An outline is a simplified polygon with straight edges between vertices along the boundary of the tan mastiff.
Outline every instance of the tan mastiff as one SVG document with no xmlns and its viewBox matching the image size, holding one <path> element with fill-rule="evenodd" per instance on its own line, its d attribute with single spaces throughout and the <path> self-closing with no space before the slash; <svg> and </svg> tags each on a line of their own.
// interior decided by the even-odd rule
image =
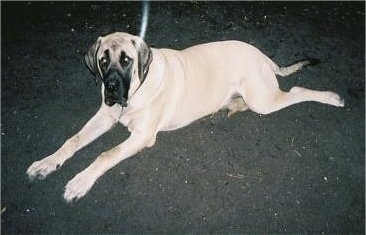
<svg viewBox="0 0 366 235">
<path fill-rule="evenodd" d="M 281 91 L 275 75 L 286 76 L 313 62 L 308 59 L 294 64 L 288 67 L 280 67 L 255 47 L 240 41 L 228 41 L 216 42 L 194 46 L 181 51 L 166 49 L 149 48 L 139 37 L 124 33 L 117 32 L 98 38 L 97 42 L 91 47 L 85 58 L 87 66 L 96 77 L 102 81 L 102 104 L 99 110 L 78 133 L 69 139 L 53 154 L 39 161 L 34 162 L 27 170 L 29 178 L 44 178 L 50 173 L 61 167 L 66 160 L 72 157 L 74 153 L 94 140 L 119 122 L 126 126 L 131 133 L 129 138 L 114 148 L 101 154 L 92 164 L 69 181 L 65 189 L 64 198 L 68 202 L 81 198 L 90 190 L 96 180 L 115 165 L 146 147 L 153 146 L 158 132 L 172 130 L 183 127 L 200 118 L 226 108 L 229 115 L 249 109 L 260 114 L 268 114 L 297 103 L 307 101 L 314 101 L 339 107 L 344 107 L 344 102 L 337 93 L 329 91 L 317 91 L 295 86 L 289 92 Z"/>
</svg>

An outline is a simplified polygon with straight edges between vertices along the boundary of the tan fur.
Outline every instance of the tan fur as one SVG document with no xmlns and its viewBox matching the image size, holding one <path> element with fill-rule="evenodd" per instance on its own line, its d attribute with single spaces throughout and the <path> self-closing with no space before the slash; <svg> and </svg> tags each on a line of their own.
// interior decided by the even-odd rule
<svg viewBox="0 0 366 235">
<path fill-rule="evenodd" d="M 154 145 L 157 133 L 183 127 L 200 118 L 223 109 L 228 109 L 228 115 L 249 109 L 260 114 L 267 114 L 297 103 L 307 101 L 314 101 L 339 107 L 344 107 L 344 102 L 336 93 L 328 91 L 317 91 L 299 87 L 294 87 L 288 92 L 280 90 L 275 74 L 287 75 L 301 68 L 305 64 L 300 64 L 286 69 L 281 68 L 260 51 L 251 45 L 237 41 L 225 41 L 199 45 L 180 51 L 168 49 L 152 49 L 153 57 L 146 80 L 141 84 L 135 74 L 132 78 L 127 107 L 123 109 L 119 104 L 109 107 L 103 101 L 99 111 L 76 135 L 69 140 L 56 152 L 50 156 L 34 163 L 28 168 L 27 173 L 30 178 L 44 178 L 50 173 L 57 169 L 78 150 L 85 146 L 112 127 L 115 123 L 119 122 L 126 126 L 131 133 L 129 138 L 114 148 L 101 154 L 92 164 L 69 181 L 65 189 L 64 197 L 67 202 L 83 197 L 91 188 L 97 179 L 115 165 L 146 147 Z M 130 40 L 138 37 L 123 33 L 116 33 L 100 38 L 102 47 L 111 46 L 117 39 L 130 56 L 136 60 L 138 55 Z"/>
</svg>

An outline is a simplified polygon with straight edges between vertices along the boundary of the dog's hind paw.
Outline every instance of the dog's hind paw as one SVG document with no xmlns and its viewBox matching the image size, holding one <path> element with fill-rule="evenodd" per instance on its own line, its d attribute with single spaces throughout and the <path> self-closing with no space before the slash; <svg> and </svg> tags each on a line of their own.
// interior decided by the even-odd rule
<svg viewBox="0 0 366 235">
<path fill-rule="evenodd" d="M 339 107 L 344 107 L 345 105 L 345 100 L 338 94 L 334 92 L 328 92 L 327 103 L 334 106 Z"/>
</svg>

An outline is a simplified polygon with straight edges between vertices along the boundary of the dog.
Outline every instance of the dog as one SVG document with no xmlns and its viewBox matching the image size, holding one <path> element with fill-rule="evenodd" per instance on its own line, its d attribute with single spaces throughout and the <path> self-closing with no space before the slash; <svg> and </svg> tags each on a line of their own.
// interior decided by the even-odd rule
<svg viewBox="0 0 366 235">
<path fill-rule="evenodd" d="M 158 132 L 174 130 L 185 126 L 198 119 L 221 110 L 228 110 L 228 116 L 240 111 L 251 110 L 260 114 L 268 114 L 300 102 L 313 101 L 340 107 L 344 107 L 344 100 L 336 93 L 329 91 L 316 91 L 301 87 L 294 87 L 288 92 L 280 90 L 276 75 L 287 76 L 306 66 L 314 64 L 315 60 L 306 59 L 286 67 L 280 67 L 258 49 L 251 45 L 240 41 L 223 41 L 197 45 L 183 50 L 162 49 L 150 48 L 140 37 L 121 32 L 116 32 L 97 39 L 85 56 L 85 61 L 88 68 L 101 83 L 102 104 L 99 110 L 85 125 L 80 131 L 69 139 L 53 154 L 39 161 L 34 162 L 27 170 L 27 175 L 31 180 L 36 178 L 43 179 L 52 172 L 58 169 L 79 150 L 84 147 L 118 123 L 125 125 L 131 134 L 124 142 L 98 156 L 94 162 L 67 183 L 63 197 L 68 202 L 78 200 L 87 194 L 98 178 L 121 161 L 132 156 L 144 148 L 153 146 Z"/>
</svg>

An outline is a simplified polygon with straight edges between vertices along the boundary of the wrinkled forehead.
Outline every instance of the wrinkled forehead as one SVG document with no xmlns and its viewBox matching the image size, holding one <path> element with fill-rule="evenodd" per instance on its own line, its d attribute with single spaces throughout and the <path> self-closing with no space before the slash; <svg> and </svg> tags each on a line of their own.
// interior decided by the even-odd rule
<svg viewBox="0 0 366 235">
<path fill-rule="evenodd" d="M 136 55 L 136 49 L 134 45 L 134 39 L 128 35 L 120 34 L 122 35 L 116 34 L 112 34 L 106 36 L 102 38 L 99 50 L 98 51 L 98 55 L 104 54 L 106 50 L 109 50 L 110 55 L 111 54 L 120 54 L 122 50 L 123 51 L 128 55 L 131 57 L 135 57 Z"/>
</svg>

